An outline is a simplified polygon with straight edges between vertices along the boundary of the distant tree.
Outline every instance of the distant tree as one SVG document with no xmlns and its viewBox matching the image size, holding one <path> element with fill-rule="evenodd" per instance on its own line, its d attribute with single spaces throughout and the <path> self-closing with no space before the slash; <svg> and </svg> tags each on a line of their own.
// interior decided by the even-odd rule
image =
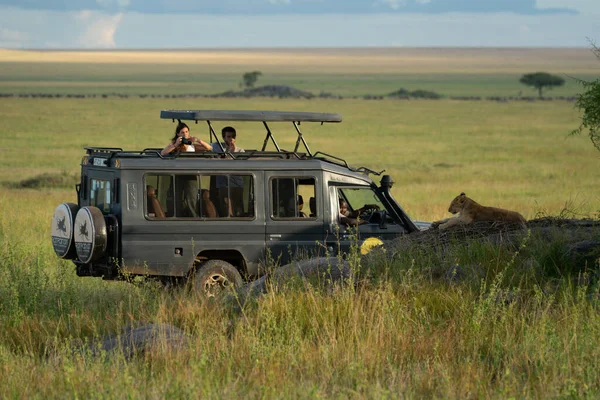
<svg viewBox="0 0 600 400">
<path fill-rule="evenodd" d="M 538 90 L 539 96 L 541 99 L 544 87 L 549 89 L 556 86 L 562 86 L 565 82 L 563 78 L 559 76 L 554 75 L 544 72 L 536 72 L 523 75 L 520 79 L 520 83 L 528 86 L 532 86 Z"/>
<path fill-rule="evenodd" d="M 254 87 L 254 86 L 258 79 L 258 77 L 262 75 L 263 74 L 259 71 L 254 71 L 250 72 L 247 72 L 243 74 L 243 83 L 245 87 L 250 88 Z"/>
<path fill-rule="evenodd" d="M 589 132 L 589 136 L 594 146 L 600 151 L 600 78 L 590 82 L 579 80 L 585 91 L 577 96 L 576 107 L 583 112 L 582 122 L 578 128 L 572 131 L 571 135 L 579 134 L 587 129 Z M 592 51 L 599 60 L 600 58 L 600 49 L 592 41 Z"/>
</svg>

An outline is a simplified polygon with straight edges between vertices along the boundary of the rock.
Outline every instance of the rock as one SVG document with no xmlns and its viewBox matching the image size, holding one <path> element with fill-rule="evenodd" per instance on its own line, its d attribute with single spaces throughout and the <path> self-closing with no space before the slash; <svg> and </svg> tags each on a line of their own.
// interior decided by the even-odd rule
<svg viewBox="0 0 600 400">
<path fill-rule="evenodd" d="M 280 288 L 287 283 L 296 278 L 300 278 L 304 281 L 326 288 L 331 288 L 337 284 L 353 280 L 354 275 L 348 262 L 335 257 L 319 257 L 295 262 L 285 265 L 262 277 L 241 287 L 238 291 L 236 295 L 229 295 L 228 301 L 235 300 L 243 305 L 247 300 L 268 292 L 271 287 Z"/>
<path fill-rule="evenodd" d="M 175 350 L 180 349 L 187 344 L 188 338 L 184 332 L 178 328 L 167 324 L 150 324 L 137 327 L 134 327 L 129 325 L 123 328 L 120 334 L 106 336 L 100 341 L 87 346 L 83 346 L 75 350 L 76 353 L 90 354 L 95 357 L 105 353 L 109 356 L 122 352 L 125 358 L 129 360 L 134 356 L 147 352 L 156 347 L 166 347 Z"/>
<path fill-rule="evenodd" d="M 472 265 L 455 265 L 447 270 L 444 274 L 444 280 L 450 283 L 458 283 L 466 281 L 478 282 L 485 277 L 485 274 L 482 267 L 477 264 Z"/>
</svg>

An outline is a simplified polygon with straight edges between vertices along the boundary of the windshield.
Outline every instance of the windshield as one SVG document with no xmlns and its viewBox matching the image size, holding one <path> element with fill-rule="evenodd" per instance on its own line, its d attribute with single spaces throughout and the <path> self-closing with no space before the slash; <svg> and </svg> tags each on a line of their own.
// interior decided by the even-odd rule
<svg viewBox="0 0 600 400">
<path fill-rule="evenodd" d="M 366 204 L 373 204 L 377 205 L 381 210 L 385 209 L 384 205 L 379 199 L 377 195 L 372 188 L 368 187 L 362 187 L 360 188 L 347 188 L 339 189 L 340 197 L 345 199 L 348 204 L 349 210 L 354 210 L 362 207 Z"/>
</svg>

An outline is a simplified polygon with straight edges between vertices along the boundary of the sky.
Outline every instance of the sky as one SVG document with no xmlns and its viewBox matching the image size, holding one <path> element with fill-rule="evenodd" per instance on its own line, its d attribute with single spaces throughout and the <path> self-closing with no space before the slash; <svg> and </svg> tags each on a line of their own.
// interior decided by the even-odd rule
<svg viewBox="0 0 600 400">
<path fill-rule="evenodd" d="M 27 49 L 136 49 L 326 47 L 589 47 L 590 42 L 600 43 L 600 0 L 0 0 L 0 48 Z"/>
</svg>

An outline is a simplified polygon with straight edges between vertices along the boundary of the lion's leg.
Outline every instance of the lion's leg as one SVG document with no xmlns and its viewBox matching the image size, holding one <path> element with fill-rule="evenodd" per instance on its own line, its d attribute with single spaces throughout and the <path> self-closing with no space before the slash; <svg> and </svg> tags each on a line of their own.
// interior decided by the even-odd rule
<svg viewBox="0 0 600 400">
<path fill-rule="evenodd" d="M 444 219 L 432 222 L 432 227 L 436 227 L 447 222 L 450 218 L 445 218 L 447 219 Z"/>
<path fill-rule="evenodd" d="M 440 225 L 439 224 L 439 229 L 446 229 L 452 226 L 462 223 L 462 222 L 459 218 L 455 217 L 454 218 L 450 218 L 444 223 Z"/>
<path fill-rule="evenodd" d="M 466 215 L 462 213 L 458 213 L 455 217 L 450 218 L 447 222 L 439 226 L 439 229 L 446 229 L 453 226 L 457 225 L 461 225 L 468 224 L 472 222 L 473 222 L 473 218 L 469 215 Z"/>
</svg>

